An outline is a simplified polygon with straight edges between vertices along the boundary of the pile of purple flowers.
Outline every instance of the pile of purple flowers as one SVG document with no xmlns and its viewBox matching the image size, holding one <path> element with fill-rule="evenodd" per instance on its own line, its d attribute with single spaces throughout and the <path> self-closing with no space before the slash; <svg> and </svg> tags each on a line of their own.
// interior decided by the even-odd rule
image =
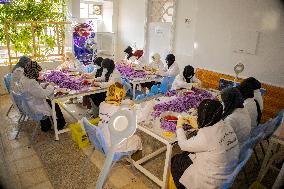
<svg viewBox="0 0 284 189">
<path fill-rule="evenodd" d="M 122 77 L 130 79 L 139 78 L 144 78 L 147 74 L 146 75 L 145 71 L 139 71 L 135 70 L 131 67 L 126 65 L 117 64 L 116 67 L 116 68 L 120 73 L 122 76 Z"/>
<path fill-rule="evenodd" d="M 61 88 L 67 88 L 73 90 L 78 90 L 82 89 L 83 85 L 83 79 L 82 77 L 78 78 L 78 79 L 73 76 L 72 76 L 67 73 L 62 72 L 58 71 L 52 71 L 49 73 L 45 74 L 44 79 L 45 77 L 45 81 L 49 82 L 53 82 Z"/>
<path fill-rule="evenodd" d="M 172 121 L 168 121 L 164 119 L 161 119 L 160 122 L 160 127 L 165 130 L 168 131 L 172 132 L 176 132 L 176 125 L 177 123 Z M 191 128 L 190 125 L 186 124 L 184 124 L 183 127 L 184 130 L 187 130 Z"/>
<path fill-rule="evenodd" d="M 197 108 L 201 102 L 205 99 L 214 99 L 214 96 L 209 92 L 205 90 L 194 88 L 192 89 L 193 93 L 182 96 L 176 96 L 176 98 L 170 101 L 161 103 L 154 106 L 154 111 L 151 115 L 155 118 L 159 117 L 163 112 L 168 111 L 179 112 L 177 113 L 187 112 L 192 108 Z"/>
</svg>

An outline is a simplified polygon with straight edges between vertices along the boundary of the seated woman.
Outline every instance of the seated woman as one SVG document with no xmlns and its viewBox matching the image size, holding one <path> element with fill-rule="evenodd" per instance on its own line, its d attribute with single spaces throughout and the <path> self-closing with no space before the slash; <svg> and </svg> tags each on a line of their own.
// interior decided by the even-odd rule
<svg viewBox="0 0 284 189">
<path fill-rule="evenodd" d="M 171 76 L 169 77 L 176 76 L 179 74 L 179 69 L 178 65 L 175 61 L 175 56 L 172 54 L 168 54 L 165 60 L 166 60 L 167 67 L 166 68 L 165 76 Z"/>
<path fill-rule="evenodd" d="M 98 70 L 96 74 L 95 83 L 96 86 L 98 86 L 106 88 L 113 84 L 117 82 L 120 83 L 122 83 L 121 76 L 119 72 L 115 69 L 115 65 L 113 60 L 107 58 L 102 61 L 102 66 L 101 70 Z M 104 101 L 106 96 L 106 92 L 104 92 L 102 93 L 94 94 L 90 95 L 91 98 L 94 103 L 98 108 L 100 104 L 100 103 Z"/>
<path fill-rule="evenodd" d="M 21 77 L 24 76 L 24 68 L 27 64 L 31 62 L 31 59 L 30 58 L 26 56 L 22 56 L 21 58 L 20 56 L 19 62 L 13 67 L 12 74 L 11 83 L 10 81 L 11 90 L 15 92 L 19 92 L 16 84 L 20 81 Z"/>
<path fill-rule="evenodd" d="M 233 128 L 222 120 L 222 115 L 223 109 L 222 105 L 219 101 L 207 99 L 200 103 L 197 112 L 198 116 L 197 121 L 199 129 L 196 136 L 187 139 L 182 125 L 186 122 L 183 118 L 179 118 L 176 128 L 177 139 L 181 150 L 186 152 L 174 156 L 171 161 L 171 171 L 175 185 L 178 189 L 187 188 L 193 189 L 198 188 L 219 188 L 228 177 L 232 173 L 238 162 L 239 150 L 238 140 Z"/>
<path fill-rule="evenodd" d="M 241 147 L 244 142 L 249 139 L 251 128 L 251 120 L 247 109 L 243 106 L 244 101 L 241 94 L 237 88 L 226 88 L 221 92 L 221 96 L 224 106 L 223 120 L 234 129 L 238 139 L 240 147 Z"/>
<path fill-rule="evenodd" d="M 254 77 L 250 77 L 244 80 L 251 86 L 251 87 L 254 91 L 254 98 L 259 104 L 261 112 L 263 111 L 263 99 L 260 91 L 261 87 L 261 83 L 256 79 Z"/>
<path fill-rule="evenodd" d="M 183 74 L 178 74 L 175 78 L 174 82 L 173 82 L 171 90 L 175 90 L 183 88 L 191 88 L 193 85 L 193 83 L 200 83 L 200 82 L 194 75 L 194 68 L 192 66 L 188 65 L 184 67 Z"/>
<path fill-rule="evenodd" d="M 254 88 L 251 84 L 249 80 L 245 79 L 246 80 L 242 81 L 239 87 L 239 89 L 241 93 L 244 100 L 244 107 L 247 108 L 248 111 L 251 119 L 251 129 L 253 130 L 260 122 L 262 114 L 261 109 L 259 103 L 254 97 Z"/>
<path fill-rule="evenodd" d="M 20 80 L 18 86 L 20 91 L 18 92 L 24 93 L 29 97 L 28 99 L 28 103 L 32 109 L 35 113 L 40 113 L 47 116 L 51 116 L 51 107 L 50 109 L 51 104 L 50 101 L 47 101 L 46 98 L 54 93 L 54 87 L 50 84 L 44 89 L 39 83 L 37 80 L 39 76 L 39 72 L 43 69 L 36 63 L 38 62 L 31 61 L 25 66 L 24 71 L 24 75 Z M 55 108 L 56 112 L 58 127 L 58 129 L 62 129 L 65 125 L 66 123 L 63 115 L 61 111 L 59 106 L 56 104 Z M 52 128 L 51 127 L 51 123 L 49 119 L 47 118 L 48 119 L 41 120 L 41 127 L 42 131 L 47 131 Z"/>
<path fill-rule="evenodd" d="M 107 145 L 109 148 L 111 144 L 110 141 L 110 135 L 108 127 L 108 122 L 110 121 L 110 117 L 115 113 L 117 112 L 121 105 L 129 106 L 130 110 L 131 108 L 131 101 L 129 100 L 123 100 L 126 94 L 122 84 L 118 83 L 114 83 L 109 87 L 107 92 L 107 96 L 104 102 L 101 103 L 99 107 L 99 114 L 100 120 L 98 126 L 101 127 L 104 136 L 106 140 Z M 116 149 L 117 152 L 126 152 L 133 151 L 142 150 L 142 145 L 140 137 L 136 135 L 132 135 L 132 136 L 122 142 Z"/>
<path fill-rule="evenodd" d="M 160 54 L 158 53 L 154 53 L 151 57 L 152 61 L 150 62 L 149 67 L 155 70 L 158 75 L 162 75 L 165 71 L 165 67 L 162 61 L 161 60 Z"/>
<path fill-rule="evenodd" d="M 57 67 L 56 69 L 58 70 L 62 70 L 62 71 L 66 70 L 75 71 L 82 71 L 82 66 L 80 62 L 76 59 L 75 55 L 71 52 L 66 52 L 65 55 L 65 59 L 62 64 Z"/>
</svg>

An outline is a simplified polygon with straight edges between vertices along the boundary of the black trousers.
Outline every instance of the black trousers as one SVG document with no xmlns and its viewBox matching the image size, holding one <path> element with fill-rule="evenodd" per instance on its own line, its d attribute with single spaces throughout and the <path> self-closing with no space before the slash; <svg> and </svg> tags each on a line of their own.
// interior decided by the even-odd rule
<svg viewBox="0 0 284 189">
<path fill-rule="evenodd" d="M 66 122 L 62 112 L 58 104 L 56 102 L 55 107 L 56 114 L 57 120 L 57 126 L 58 130 L 63 129 L 64 125 L 65 127 Z M 52 125 L 52 124 L 49 118 L 45 118 L 47 119 L 44 119 L 40 121 L 41 125 L 41 130 L 45 132 L 46 132 L 51 129 Z M 52 107 L 51 105 L 51 101 L 49 100 L 47 100 L 47 104 L 48 103 L 50 107 Z"/>
<path fill-rule="evenodd" d="M 95 105 L 98 107 L 99 107 L 100 103 L 104 101 L 105 101 L 106 96 L 106 92 L 102 92 L 102 93 L 91 94 L 90 97 Z"/>
<path fill-rule="evenodd" d="M 180 154 L 178 154 L 172 157 L 171 162 L 171 173 L 175 184 L 177 188 L 178 189 L 185 189 L 185 186 L 180 183 L 179 180 L 187 168 L 193 163 L 189 157 L 189 153 L 187 152 L 183 152 Z"/>
</svg>

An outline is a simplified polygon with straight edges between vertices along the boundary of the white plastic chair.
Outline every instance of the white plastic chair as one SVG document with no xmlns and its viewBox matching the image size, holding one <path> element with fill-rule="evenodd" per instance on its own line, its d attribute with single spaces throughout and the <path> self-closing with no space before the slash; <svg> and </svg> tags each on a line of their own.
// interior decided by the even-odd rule
<svg viewBox="0 0 284 189">
<path fill-rule="evenodd" d="M 100 174 L 96 185 L 96 189 L 101 189 L 103 186 L 110 169 L 112 164 L 113 159 L 115 155 L 115 148 L 122 142 L 134 134 L 136 130 L 137 125 L 136 122 L 136 115 L 135 111 L 131 111 L 126 109 L 122 107 L 122 108 L 111 117 L 109 124 L 110 137 L 111 141 L 111 145 L 109 150 L 102 170 Z"/>
</svg>

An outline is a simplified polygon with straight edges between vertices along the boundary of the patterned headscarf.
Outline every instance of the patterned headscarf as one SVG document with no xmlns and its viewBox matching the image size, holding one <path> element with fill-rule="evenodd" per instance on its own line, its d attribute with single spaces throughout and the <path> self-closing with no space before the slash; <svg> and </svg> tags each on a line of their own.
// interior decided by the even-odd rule
<svg viewBox="0 0 284 189">
<path fill-rule="evenodd" d="M 233 87 L 229 87 L 231 88 L 225 88 L 221 93 L 221 97 L 224 104 L 224 108 L 223 119 L 224 119 L 228 116 L 233 113 L 233 111 L 237 108 L 241 108 L 245 107 L 243 105 L 244 101 L 240 92 L 237 88 Z"/>
<path fill-rule="evenodd" d="M 26 65 L 24 69 L 24 75 L 27 77 L 31 79 L 35 79 L 37 80 L 39 76 L 39 72 L 42 70 L 41 65 L 40 67 L 36 61 L 32 61 Z"/>
<path fill-rule="evenodd" d="M 106 96 L 107 96 L 105 100 L 106 102 L 107 103 L 117 105 L 117 106 L 121 104 L 121 102 L 124 98 L 126 95 L 125 89 L 124 89 L 122 84 L 118 83 L 114 83 L 116 84 L 112 84 L 108 89 Z"/>
<path fill-rule="evenodd" d="M 127 59 L 129 60 L 133 55 L 133 50 L 129 45 L 124 51 L 127 55 Z"/>
<path fill-rule="evenodd" d="M 31 60 L 29 57 L 25 56 L 21 56 L 18 63 L 14 66 L 12 71 L 13 71 L 18 68 L 20 67 L 24 68 L 26 65 L 27 64 L 32 61 Z"/>
</svg>

